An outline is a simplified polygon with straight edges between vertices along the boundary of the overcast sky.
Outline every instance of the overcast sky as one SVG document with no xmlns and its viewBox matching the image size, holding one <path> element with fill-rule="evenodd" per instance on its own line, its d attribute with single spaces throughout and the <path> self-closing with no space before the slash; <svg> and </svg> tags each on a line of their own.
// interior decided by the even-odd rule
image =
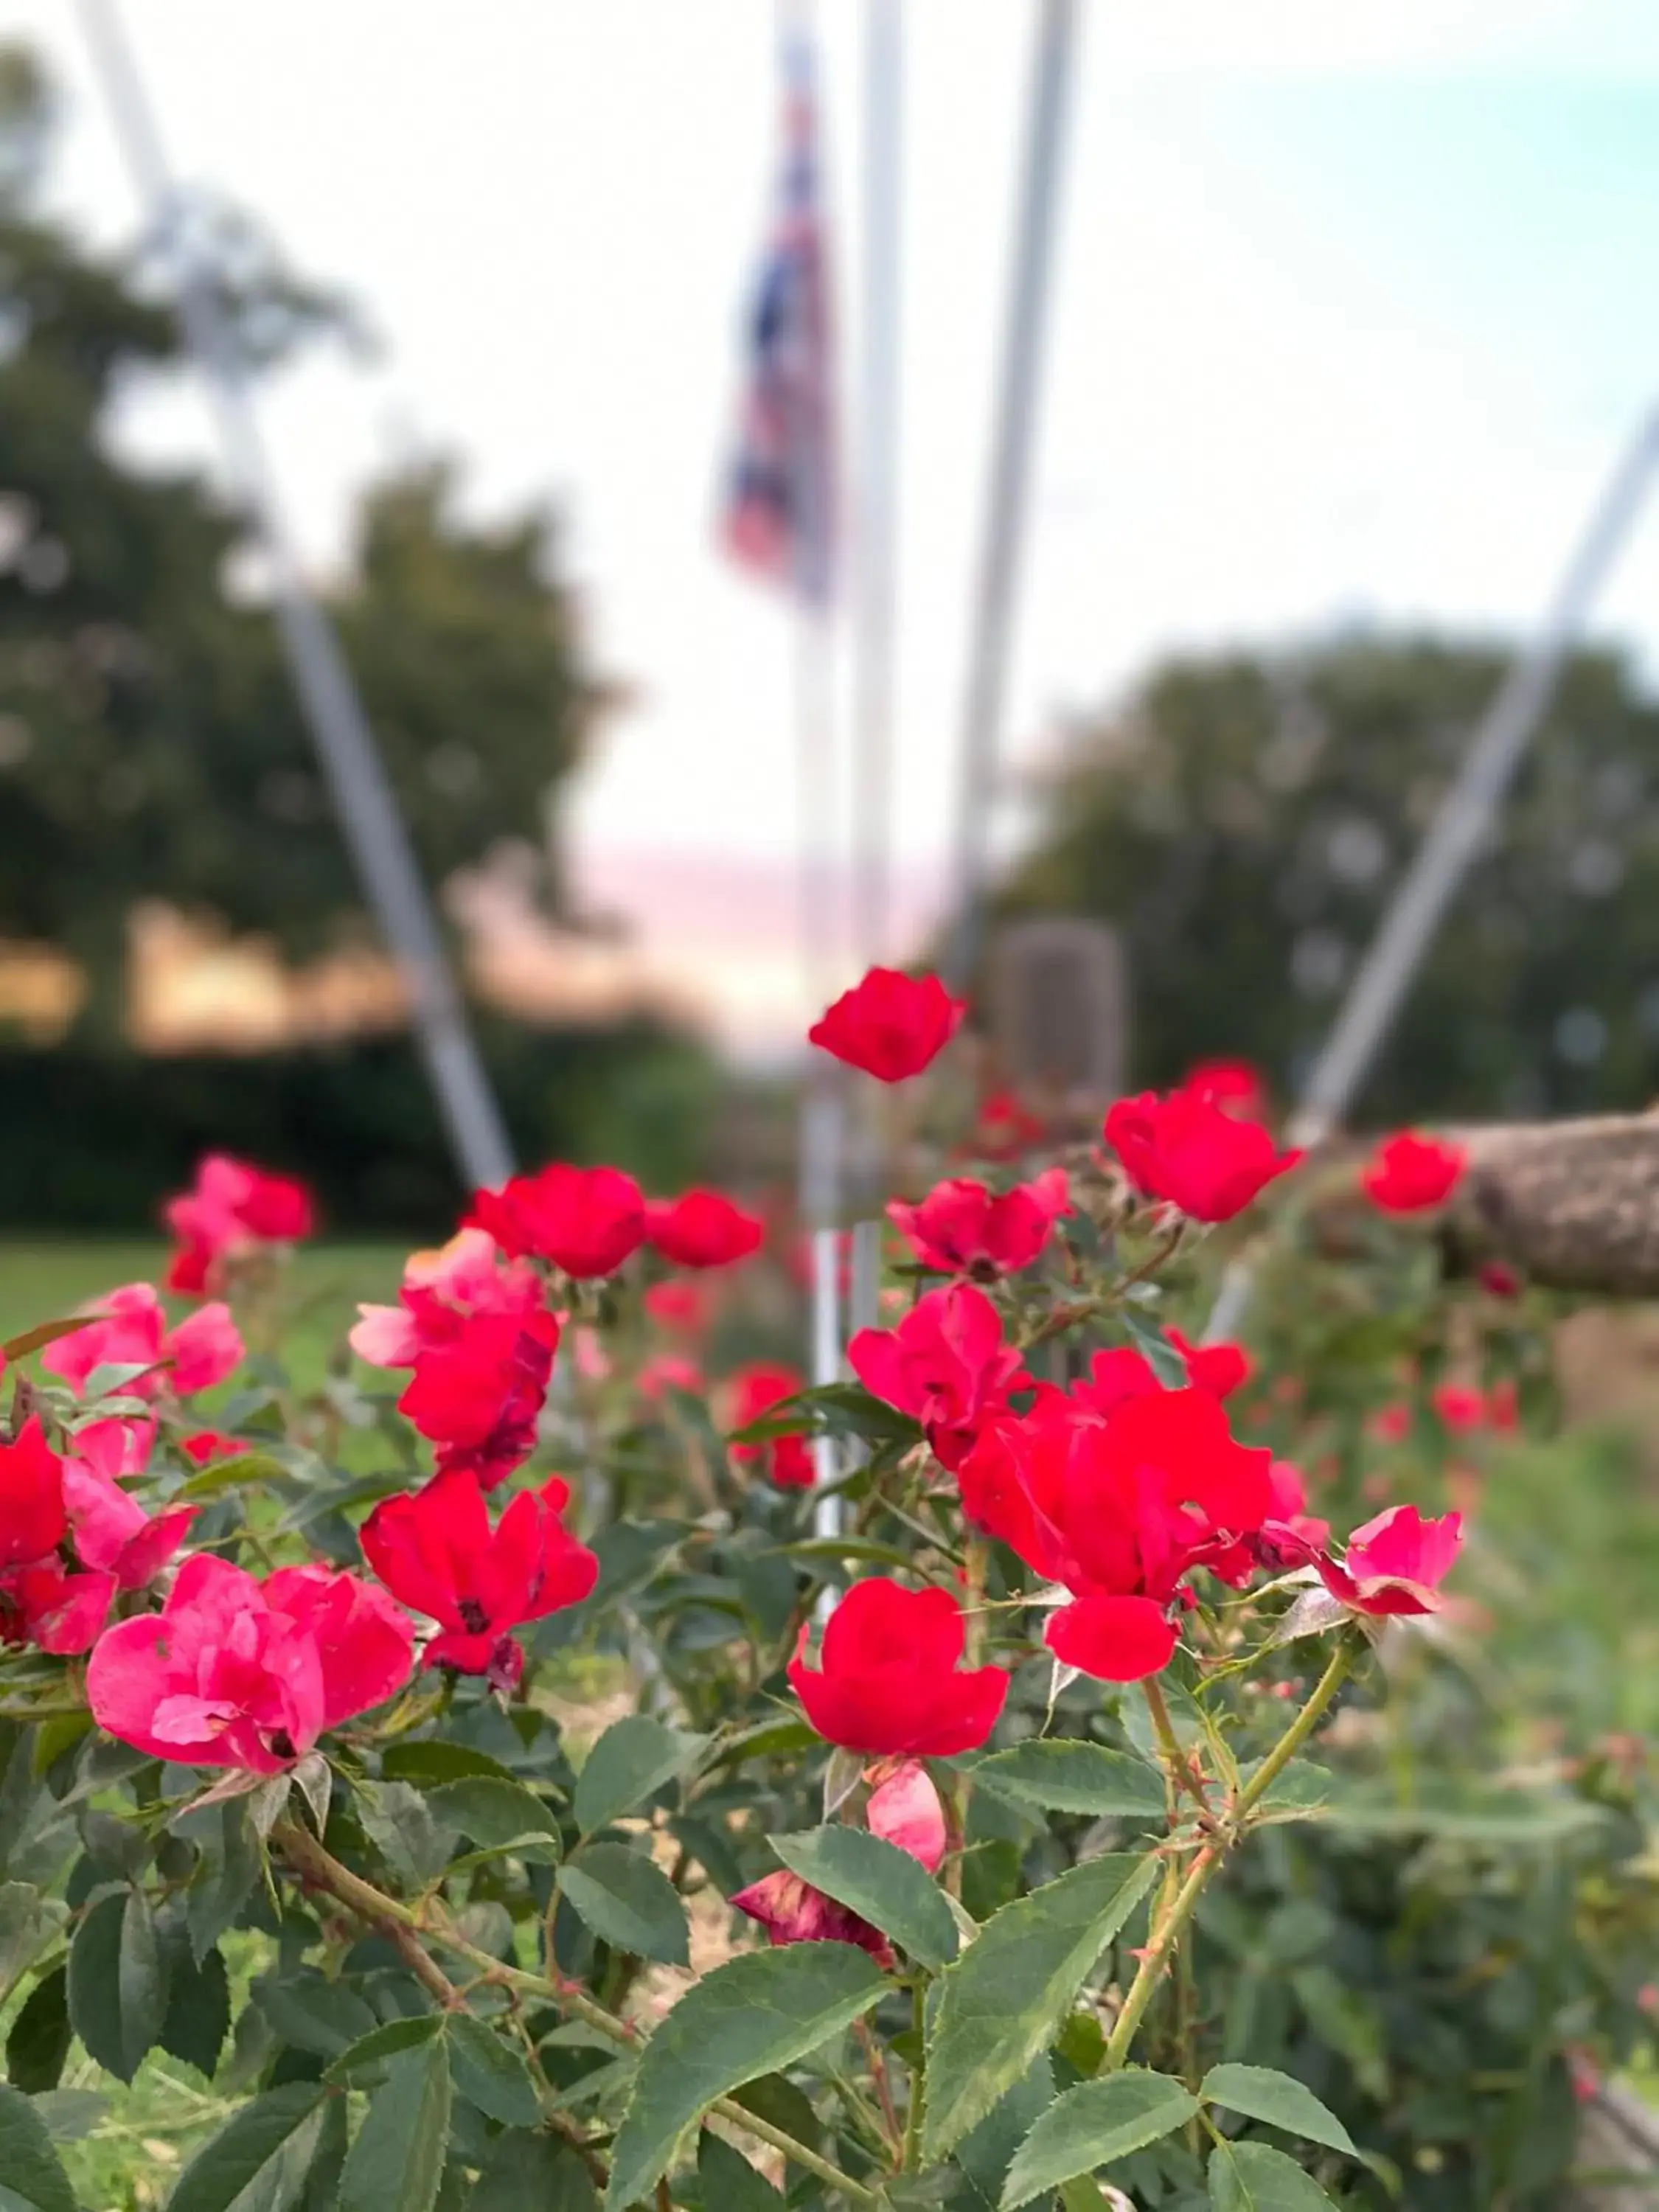
<svg viewBox="0 0 1659 2212">
<path fill-rule="evenodd" d="M 1131 7 L 1097 0 L 1087 15 L 1010 723 L 1010 753 L 1030 760 L 1063 713 L 1115 692 L 1173 643 L 1304 633 L 1354 618 L 1514 628 L 1537 611 L 1616 452 L 1659 386 L 1659 9 L 1641 0 L 1170 0 Z M 312 559 L 338 560 L 355 490 L 392 460 L 428 447 L 458 454 L 479 512 L 549 496 L 562 509 L 599 656 L 637 695 L 578 796 L 578 832 L 606 855 L 735 853 L 783 866 L 793 841 L 788 623 L 779 605 L 719 564 L 709 528 L 738 388 L 738 318 L 762 233 L 777 124 L 767 0 L 125 0 L 177 167 L 258 212 L 301 270 L 353 291 L 384 341 L 372 368 L 329 349 L 285 377 L 265 402 L 268 428 Z M 976 520 L 1032 0 L 912 0 L 908 13 L 900 848 L 923 870 L 944 850 Z M 56 198 L 107 240 L 131 234 L 134 210 L 64 0 L 0 0 L 0 24 L 46 50 L 69 96 Z M 830 173 L 846 292 L 854 294 L 860 7 L 823 0 Z M 1603 607 L 1604 624 L 1650 655 L 1659 641 L 1659 515 L 1635 544 Z M 149 453 L 209 452 L 199 404 L 184 394 L 145 408 L 131 434 Z"/>
</svg>

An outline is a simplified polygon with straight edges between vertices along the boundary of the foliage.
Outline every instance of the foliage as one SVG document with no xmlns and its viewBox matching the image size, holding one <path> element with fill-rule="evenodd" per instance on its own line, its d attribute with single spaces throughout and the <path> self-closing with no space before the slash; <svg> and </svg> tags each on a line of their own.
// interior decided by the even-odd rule
<svg viewBox="0 0 1659 2212">
<path fill-rule="evenodd" d="M 1496 647 L 1356 636 L 1276 659 L 1237 653 L 1172 660 L 1151 676 L 1124 709 L 1079 724 L 1070 762 L 1044 799 L 1035 851 L 1014 872 L 1004 900 L 1008 909 L 1099 913 L 1124 931 L 1133 984 L 1132 1050 L 1142 1081 L 1170 1083 L 1207 1053 L 1245 1052 L 1287 1090 L 1297 1082 L 1508 661 Z M 1379 1119 L 1640 1108 L 1659 1086 L 1659 818 L 1650 772 L 1656 709 L 1611 653 L 1583 651 L 1572 655 L 1493 841 L 1472 869 L 1427 959 L 1366 1098 Z"/>
<path fill-rule="evenodd" d="M 1075 2212 L 1113 2189 L 1150 2212 L 1339 2206 L 1537 2212 L 1559 2203 L 1577 2137 L 1577 2087 L 1653 2049 L 1656 1892 L 1650 1766 L 1592 1681 L 1552 1707 L 1532 1677 L 1517 1700 L 1496 1676 L 1528 1637 L 1523 1510 L 1486 1511 L 1516 1426 L 1548 1434 L 1550 1305 L 1440 1279 L 1431 1223 L 1304 1202 L 1316 1164 L 1252 1209 L 1267 1266 L 1252 1372 L 1221 1411 L 1181 1349 L 1237 1232 L 1173 1218 L 1102 1164 L 1075 1164 L 1036 1260 L 987 1284 L 927 1291 L 894 1253 L 883 1327 L 852 1344 L 858 1382 L 774 1403 L 733 1439 L 740 1376 L 709 1381 L 727 1309 L 779 1309 L 776 1251 L 684 1278 L 663 1261 L 674 1234 L 620 1176 L 528 1182 L 488 1208 L 521 1252 L 471 1228 L 353 1331 L 361 1364 L 296 1373 L 286 1349 L 307 1304 L 283 1250 L 211 1219 L 196 1358 L 235 1359 L 222 1294 L 253 1354 L 196 1398 L 127 1352 L 133 1306 L 8 1347 L 19 1384 L 0 1450 L 0 1946 L 3 2186 L 39 2212 L 67 2212 L 137 2173 L 158 2093 L 190 2155 L 173 2160 L 174 2212 L 661 2208 Z M 1054 1662 L 1062 1615 L 1104 1602 L 1170 1611 L 1176 1649 L 1120 1683 Z M 1310 1509 L 1343 1526 L 1405 1499 L 1471 1513 L 1476 1531 L 1445 1592 L 1430 1551 L 1391 1582 L 1376 1530 L 1334 1546 Z M 76 1638 L 39 1571 L 87 1581 L 142 1513 L 194 1515 L 169 1561 L 103 1594 L 110 1626 Z M 774 1439 L 802 1431 L 839 1438 L 845 1525 L 826 1535 Z M 633 1253 L 606 1275 L 561 1273 L 535 1251 L 597 1203 Z M 557 1313 L 567 1378 L 520 1432 L 526 1346 L 491 1381 L 503 1327 L 539 1341 Z M 1046 1448 L 1063 1434 L 1092 1520 L 995 1450 Z M 51 1559 L 24 1560 L 20 1530 L 51 1504 L 42 1439 L 61 1460 L 64 1531 Z M 1103 1588 L 1120 1571 L 1158 1590 L 1155 1536 L 1186 1561 L 1158 1601 Z M 1156 1510 L 1157 1462 L 1176 1437 L 1207 1440 Z M 471 1666 L 409 1669 L 429 1619 Z M 1134 1563 L 1045 1547 L 1133 1530 Z M 1014 1492 L 1046 1504 L 1047 1532 L 1018 1520 Z M 1243 1505 L 1277 1460 L 1272 1514 Z M 1111 1455 L 1136 1436 L 1127 1492 Z M 475 1467 L 499 1478 L 480 1518 Z"/>
<path fill-rule="evenodd" d="M 40 210 L 42 168 L 51 142 L 51 95 L 32 62 L 9 49 L 0 113 L 0 933 L 52 942 L 80 957 L 95 981 L 88 1022 L 109 1035 L 127 911 L 149 896 L 270 933 L 294 951 L 333 943 L 362 924 L 362 902 L 260 592 L 234 585 L 249 541 L 244 521 L 198 476 L 138 470 L 112 440 L 112 420 L 137 383 L 180 372 L 179 347 L 160 269 L 103 258 Z M 459 518 L 448 471 L 428 466 L 378 487 L 359 516 L 355 565 L 333 593 L 333 609 L 423 866 L 438 883 L 505 837 L 541 842 L 549 794 L 579 760 L 605 696 L 586 659 L 550 518 L 537 514 L 488 527 Z M 346 318 L 339 303 L 293 280 L 246 225 L 215 218 L 216 261 L 246 359 L 258 370 Z"/>
</svg>

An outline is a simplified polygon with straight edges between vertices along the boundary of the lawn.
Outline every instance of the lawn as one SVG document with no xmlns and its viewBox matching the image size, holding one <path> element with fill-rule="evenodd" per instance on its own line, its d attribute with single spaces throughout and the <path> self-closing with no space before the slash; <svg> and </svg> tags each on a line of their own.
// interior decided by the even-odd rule
<svg viewBox="0 0 1659 2212">
<path fill-rule="evenodd" d="M 158 1281 L 166 1265 L 166 1248 L 157 1240 L 58 1239 L 0 1240 L 0 1342 L 46 1319 L 73 1313 L 112 1287 L 137 1280 Z M 291 1286 L 295 1322 L 284 1339 L 296 1378 L 306 1385 L 320 1378 L 328 1358 L 353 1322 L 359 1300 L 393 1299 L 408 1246 L 400 1243 L 324 1243 L 301 1249 L 295 1258 Z"/>
</svg>

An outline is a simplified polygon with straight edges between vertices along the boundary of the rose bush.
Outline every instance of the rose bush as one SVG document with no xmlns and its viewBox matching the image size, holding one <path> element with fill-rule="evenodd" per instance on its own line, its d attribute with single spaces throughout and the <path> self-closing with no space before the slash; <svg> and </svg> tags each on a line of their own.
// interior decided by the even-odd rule
<svg viewBox="0 0 1659 2212">
<path fill-rule="evenodd" d="M 944 1162 L 902 1151 L 883 1313 L 851 1339 L 848 1382 L 810 1391 L 778 1357 L 789 1238 L 714 1191 L 653 1202 L 618 1172 L 553 1166 L 476 1197 L 450 1245 L 409 1261 L 396 1306 L 368 1306 L 320 1389 L 301 1388 L 282 1360 L 285 1249 L 312 1225 L 303 1191 L 222 1158 L 171 1208 L 173 1287 L 214 1296 L 179 1319 L 143 1285 L 15 1340 L 0 1472 L 0 1975 L 7 2004 L 0 2201 L 71 2212 L 63 2074 L 74 2044 L 126 2083 L 159 2051 L 211 2082 L 222 2119 L 176 2179 L 173 2212 L 759 2210 L 767 2206 L 1259 2208 L 1553 2204 L 1572 2157 L 1575 2087 L 1652 2035 L 1654 1900 L 1639 1754 L 1532 1762 L 1483 1677 L 1482 1456 L 1509 1404 L 1534 1420 L 1547 1401 L 1547 1335 L 1525 1295 L 1443 1281 L 1432 1223 L 1461 1163 L 1415 1137 L 1333 1211 L 1304 1203 L 1324 1170 L 1274 1146 L 1237 1069 L 1114 1109 L 1099 1147 L 1045 1159 L 1039 1126 L 999 1099 Z M 862 1079 L 903 1084 L 944 1049 L 961 1013 L 939 987 L 882 974 L 837 1004 L 816 1035 Z M 1199 1340 L 1218 1263 L 1248 1237 L 1263 1269 L 1251 1352 Z M 842 1523 L 822 1525 L 812 1448 L 829 1443 Z"/>
</svg>

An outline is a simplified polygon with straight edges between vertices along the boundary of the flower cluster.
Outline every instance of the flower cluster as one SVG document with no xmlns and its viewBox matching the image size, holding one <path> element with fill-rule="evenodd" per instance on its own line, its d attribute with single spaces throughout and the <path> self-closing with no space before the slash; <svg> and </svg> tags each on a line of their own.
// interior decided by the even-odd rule
<svg viewBox="0 0 1659 2212">
<path fill-rule="evenodd" d="M 192 1188 L 168 1200 L 163 1210 L 165 1223 L 177 1243 L 166 1276 L 166 1288 L 195 1296 L 222 1285 L 228 1270 L 265 1246 L 290 1244 L 313 1233 L 315 1211 L 311 1194 L 302 1183 L 222 1153 L 211 1153 L 200 1162 Z"/>
</svg>

